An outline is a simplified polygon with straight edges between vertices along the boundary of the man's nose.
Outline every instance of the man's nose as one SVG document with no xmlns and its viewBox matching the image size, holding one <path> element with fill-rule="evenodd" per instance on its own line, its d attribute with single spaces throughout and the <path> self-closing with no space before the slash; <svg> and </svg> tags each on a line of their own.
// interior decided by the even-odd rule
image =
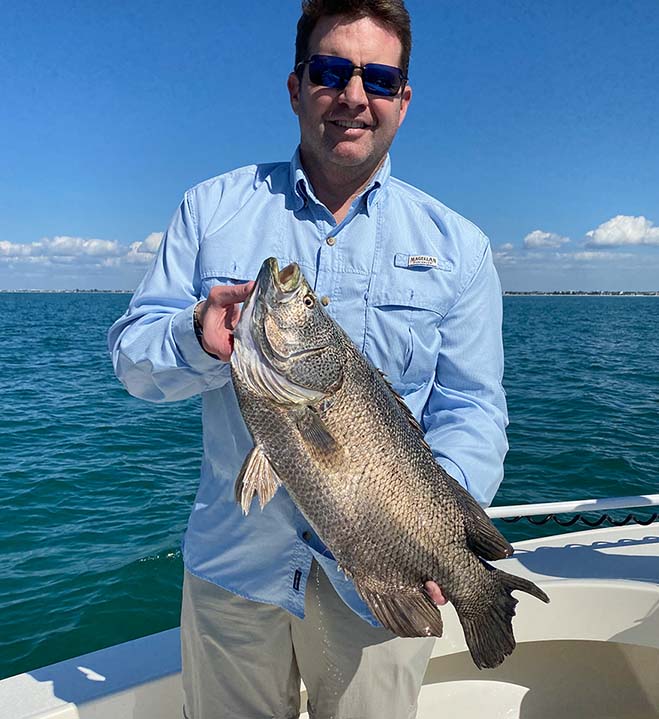
<svg viewBox="0 0 659 719">
<path fill-rule="evenodd" d="M 351 106 L 364 105 L 368 104 L 368 100 L 363 83 L 361 68 L 355 67 L 351 78 L 341 94 L 341 96 L 345 102 Z"/>
</svg>

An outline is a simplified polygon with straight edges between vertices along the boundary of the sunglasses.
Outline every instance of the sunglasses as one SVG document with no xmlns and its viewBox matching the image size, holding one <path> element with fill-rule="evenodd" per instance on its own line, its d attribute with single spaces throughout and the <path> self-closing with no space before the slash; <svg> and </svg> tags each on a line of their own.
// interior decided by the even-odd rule
<svg viewBox="0 0 659 719">
<path fill-rule="evenodd" d="M 395 97 L 408 78 L 404 76 L 400 68 L 382 64 L 370 63 L 363 66 L 354 65 L 349 59 L 334 56 L 314 55 L 295 66 L 295 72 L 301 76 L 301 70 L 305 64 L 309 66 L 309 78 L 312 84 L 334 89 L 343 90 L 348 85 L 356 70 L 360 70 L 365 92 L 372 95 L 387 97 Z"/>
</svg>

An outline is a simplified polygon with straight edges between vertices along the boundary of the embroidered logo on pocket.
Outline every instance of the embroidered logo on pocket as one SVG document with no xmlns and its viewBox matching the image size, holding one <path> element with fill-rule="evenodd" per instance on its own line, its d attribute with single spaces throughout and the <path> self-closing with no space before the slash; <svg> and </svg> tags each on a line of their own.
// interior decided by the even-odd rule
<svg viewBox="0 0 659 719">
<path fill-rule="evenodd" d="M 436 257 L 427 255 L 411 255 L 408 259 L 408 267 L 436 267 L 438 263 L 438 259 Z"/>
<path fill-rule="evenodd" d="M 438 269 L 451 272 L 454 266 L 451 262 L 439 260 L 436 256 L 421 254 L 410 255 L 401 253 L 397 253 L 394 258 L 394 266 L 399 267 L 412 269 L 416 268 L 423 269 Z"/>
</svg>

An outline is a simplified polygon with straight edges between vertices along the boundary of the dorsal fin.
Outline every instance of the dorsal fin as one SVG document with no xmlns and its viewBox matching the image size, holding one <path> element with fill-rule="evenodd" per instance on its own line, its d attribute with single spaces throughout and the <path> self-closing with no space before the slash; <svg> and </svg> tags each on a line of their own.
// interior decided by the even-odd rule
<svg viewBox="0 0 659 719">
<path fill-rule="evenodd" d="M 414 432 L 417 433 L 419 438 L 425 447 L 432 453 L 432 451 L 425 439 L 425 434 L 421 426 L 401 396 L 396 392 L 391 383 L 383 372 L 377 368 L 375 368 L 377 373 L 395 398 L 400 409 L 411 426 Z"/>
</svg>

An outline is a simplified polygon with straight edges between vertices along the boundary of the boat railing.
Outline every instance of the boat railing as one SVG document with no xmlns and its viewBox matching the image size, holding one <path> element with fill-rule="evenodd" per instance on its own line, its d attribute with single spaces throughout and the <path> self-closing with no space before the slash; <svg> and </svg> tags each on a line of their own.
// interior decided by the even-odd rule
<svg viewBox="0 0 659 719">
<path fill-rule="evenodd" d="M 506 522 L 516 522 L 525 517 L 531 524 L 538 525 L 553 521 L 562 526 L 570 526 L 578 522 L 594 528 L 605 523 L 617 526 L 631 523 L 647 525 L 659 519 L 659 512 L 655 511 L 644 517 L 629 512 L 626 517 L 616 518 L 609 515 L 609 511 L 625 509 L 645 509 L 659 506 L 659 494 L 619 497 L 593 498 L 578 500 L 490 507 L 485 510 L 490 518 L 502 520 Z M 583 514 L 595 513 L 601 516 L 591 520 Z M 556 515 L 574 514 L 570 519 L 562 520 Z"/>
</svg>

